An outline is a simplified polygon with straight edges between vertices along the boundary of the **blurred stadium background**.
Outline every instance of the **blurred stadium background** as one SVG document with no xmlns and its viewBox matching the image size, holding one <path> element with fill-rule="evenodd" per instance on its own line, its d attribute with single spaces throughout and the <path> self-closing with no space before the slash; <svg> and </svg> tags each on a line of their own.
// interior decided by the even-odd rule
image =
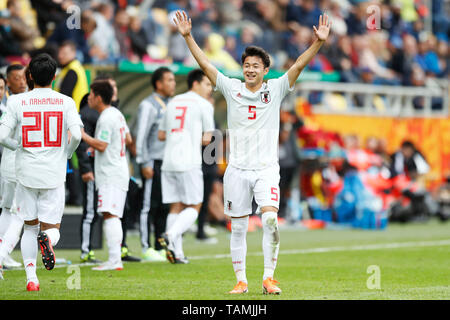
<svg viewBox="0 0 450 320">
<path fill-rule="evenodd" d="M 193 34 L 212 62 L 227 75 L 241 78 L 240 57 L 247 44 L 259 45 L 271 53 L 272 65 L 267 78 L 280 76 L 309 45 L 313 39 L 312 26 L 316 24 L 321 13 L 326 11 L 333 21 L 332 34 L 314 59 L 300 77 L 295 90 L 283 103 L 281 112 L 280 155 L 282 199 L 279 223 L 315 229 L 339 225 L 347 228 L 384 229 L 391 222 L 427 221 L 431 219 L 448 220 L 450 216 L 450 161 L 449 62 L 450 0 L 402 0 L 380 1 L 348 0 L 180 0 L 176 1 L 144 0 L 88 1 L 56 0 L 0 0 L 0 69 L 3 74 L 8 65 L 15 63 L 27 64 L 31 56 L 44 51 L 58 59 L 58 48 L 67 40 L 74 42 L 77 49 L 76 57 L 83 65 L 89 83 L 100 73 L 111 73 L 117 81 L 121 108 L 132 128 L 136 118 L 138 104 L 152 92 L 150 74 L 161 65 L 169 66 L 177 78 L 177 94 L 186 90 L 185 77 L 196 65 L 183 39 L 176 31 L 171 21 L 175 10 L 186 10 L 193 21 Z M 217 226 L 226 226 L 221 195 L 221 178 L 227 163 L 222 158 L 217 169 L 218 177 L 211 196 L 208 221 Z M 217 126 L 226 138 L 226 106 L 221 94 L 214 93 Z M 68 195 L 68 213 L 80 214 L 80 197 Z M 78 239 L 60 245 L 76 248 Z M 259 223 L 256 216 L 250 226 L 257 230 Z M 67 174 L 76 179 L 76 161 L 73 171 Z M 140 181 L 139 173 L 135 171 L 135 180 Z M 136 228 L 137 219 L 130 228 Z"/>
</svg>

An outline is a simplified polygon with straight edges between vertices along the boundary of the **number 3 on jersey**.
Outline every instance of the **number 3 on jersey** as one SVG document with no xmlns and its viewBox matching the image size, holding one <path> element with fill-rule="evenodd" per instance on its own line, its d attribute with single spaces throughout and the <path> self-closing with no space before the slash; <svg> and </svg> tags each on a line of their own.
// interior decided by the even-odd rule
<svg viewBox="0 0 450 320">
<path fill-rule="evenodd" d="M 63 112 L 59 111 L 54 111 L 50 112 L 43 112 L 44 124 L 44 147 L 61 147 L 62 134 Z M 22 125 L 22 134 L 23 140 L 22 144 L 23 148 L 42 147 L 42 141 L 28 141 L 28 133 L 34 131 L 41 131 L 42 127 L 41 112 L 23 112 L 23 118 L 35 118 L 35 125 Z M 56 118 L 56 140 L 52 141 L 50 139 L 50 118 Z"/>
<path fill-rule="evenodd" d="M 181 110 L 181 115 L 175 117 L 175 119 L 180 120 L 180 127 L 172 129 L 172 132 L 180 132 L 183 130 L 184 126 L 185 118 L 187 107 L 188 106 L 177 106 L 176 108 L 177 110 Z"/>
</svg>

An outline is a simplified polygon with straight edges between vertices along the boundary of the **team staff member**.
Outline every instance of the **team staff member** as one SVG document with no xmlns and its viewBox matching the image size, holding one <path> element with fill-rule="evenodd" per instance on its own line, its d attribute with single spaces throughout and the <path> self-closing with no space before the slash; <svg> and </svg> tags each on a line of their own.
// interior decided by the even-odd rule
<svg viewBox="0 0 450 320">
<path fill-rule="evenodd" d="M 165 145 L 165 142 L 158 140 L 158 127 L 170 98 L 175 92 L 176 83 L 174 74 L 166 67 L 161 67 L 154 71 L 151 81 L 154 91 L 151 95 L 144 99 L 139 106 L 138 115 L 136 145 L 136 161 L 141 169 L 141 174 L 144 181 L 143 202 L 140 217 L 140 231 L 142 250 L 142 258 L 146 261 L 165 261 L 164 252 L 161 246 L 157 240 L 165 230 L 167 216 L 169 212 L 169 206 L 162 203 L 161 180 L 161 168 Z M 150 237 L 151 223 L 154 227 L 155 241 L 155 248 L 151 248 Z"/>
<path fill-rule="evenodd" d="M 82 65 L 76 58 L 76 46 L 74 42 L 70 41 L 65 41 L 60 46 L 58 50 L 58 61 L 62 69 L 57 76 L 54 83 L 54 89 L 59 92 L 68 96 L 74 99 L 78 112 L 80 109 L 80 104 L 83 97 L 89 92 L 88 83 L 84 67 Z M 79 176 L 80 175 L 79 170 L 73 167 L 72 161 L 69 161 L 69 170 L 74 172 L 67 175 L 67 187 L 69 191 L 69 196 L 68 203 L 76 205 L 82 204 L 82 194 Z"/>
</svg>

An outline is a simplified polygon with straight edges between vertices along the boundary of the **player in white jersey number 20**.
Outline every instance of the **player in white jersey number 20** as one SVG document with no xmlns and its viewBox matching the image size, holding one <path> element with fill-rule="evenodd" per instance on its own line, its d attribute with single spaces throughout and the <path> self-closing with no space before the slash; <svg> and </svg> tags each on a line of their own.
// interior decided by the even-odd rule
<svg viewBox="0 0 450 320">
<path fill-rule="evenodd" d="M 287 93 L 293 89 L 295 83 L 301 72 L 316 54 L 329 35 L 331 25 L 327 15 L 320 16 L 318 28 L 313 27 L 316 39 L 312 45 L 301 55 L 287 72 L 279 78 L 263 82 L 263 78 L 269 72 L 270 58 L 263 49 L 253 46 L 247 47 L 242 57 L 244 82 L 226 77 L 214 67 L 196 43 L 191 33 L 192 24 L 185 12 L 178 11 L 174 20 L 179 32 L 184 38 L 192 54 L 211 82 L 223 95 L 227 103 L 227 119 L 230 142 L 229 164 L 224 175 L 224 199 L 225 213 L 231 217 L 231 235 L 230 246 L 233 266 L 237 279 L 237 284 L 230 293 L 244 293 L 249 290 L 245 271 L 246 249 L 246 236 L 248 225 L 248 217 L 251 212 L 251 203 L 254 196 L 262 214 L 263 236 L 264 271 L 262 287 L 264 294 L 281 294 L 281 289 L 277 286 L 278 282 L 273 277 L 277 261 L 280 241 L 277 216 L 279 204 L 279 181 L 278 148 L 280 103 Z"/>
<path fill-rule="evenodd" d="M 169 103 L 159 126 L 158 138 L 166 141 L 161 171 L 162 169 L 162 197 L 163 203 L 171 204 L 166 224 L 166 236 L 158 240 L 166 252 L 167 259 L 172 263 L 187 263 L 182 246 L 182 236 L 193 224 L 197 219 L 203 200 L 202 144 L 207 145 L 211 140 L 214 129 L 213 107 L 209 101 L 212 91 L 211 83 L 202 70 L 196 69 L 189 73 L 187 79 L 189 91 L 174 97 Z"/>
<path fill-rule="evenodd" d="M 126 152 L 126 146 L 132 142 L 131 136 L 124 117 L 118 109 L 110 105 L 113 94 L 113 88 L 108 80 L 98 80 L 91 84 L 88 99 L 89 106 L 100 113 L 95 132 L 95 137 L 91 137 L 82 130 L 82 139 L 95 150 L 94 163 L 94 174 L 98 191 L 98 197 L 97 212 L 103 214 L 104 222 L 103 228 L 105 235 L 109 253 L 108 261 L 92 269 L 97 271 L 112 270 L 123 270 L 123 265 L 121 259 L 121 247 L 123 232 L 121 224 L 130 177 Z"/>
<path fill-rule="evenodd" d="M 29 69 L 35 86 L 31 91 L 11 96 L 7 103 L 7 113 L 2 119 L 0 127 L 0 143 L 9 149 L 16 150 L 16 175 L 17 183 L 16 196 L 17 214 L 25 223 L 21 243 L 21 248 L 27 279 L 27 291 L 39 291 L 39 282 L 36 274 L 37 240 L 40 245 L 44 267 L 48 270 L 53 269 L 55 262 L 53 247 L 58 243 L 60 236 L 59 229 L 65 205 L 65 190 L 64 186 L 67 167 L 67 159 L 71 157 L 81 140 L 81 131 L 82 123 L 77 111 L 74 100 L 51 89 L 51 84 L 54 79 L 57 66 L 57 62 L 47 54 L 40 54 L 32 59 L 29 65 Z M 20 135 L 18 142 L 9 135 L 17 129 Z"/>
</svg>

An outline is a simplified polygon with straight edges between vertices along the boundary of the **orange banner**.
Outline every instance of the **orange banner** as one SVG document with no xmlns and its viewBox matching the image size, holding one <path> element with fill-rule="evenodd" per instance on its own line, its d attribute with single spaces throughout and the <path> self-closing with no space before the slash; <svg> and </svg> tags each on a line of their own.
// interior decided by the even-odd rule
<svg viewBox="0 0 450 320">
<path fill-rule="evenodd" d="M 342 115 L 330 115 L 312 114 L 310 113 L 302 116 L 305 121 L 305 125 L 314 128 L 320 128 L 324 130 L 336 132 L 342 135 L 354 134 L 360 137 L 362 142 L 368 137 L 373 136 L 385 140 L 388 152 L 392 153 L 396 151 L 404 140 L 411 140 L 424 155 L 431 167 L 431 171 L 429 177 L 432 180 L 438 180 L 450 174 L 450 119 L 428 118 L 403 118 L 399 119 L 384 117 L 374 117 Z"/>
</svg>

